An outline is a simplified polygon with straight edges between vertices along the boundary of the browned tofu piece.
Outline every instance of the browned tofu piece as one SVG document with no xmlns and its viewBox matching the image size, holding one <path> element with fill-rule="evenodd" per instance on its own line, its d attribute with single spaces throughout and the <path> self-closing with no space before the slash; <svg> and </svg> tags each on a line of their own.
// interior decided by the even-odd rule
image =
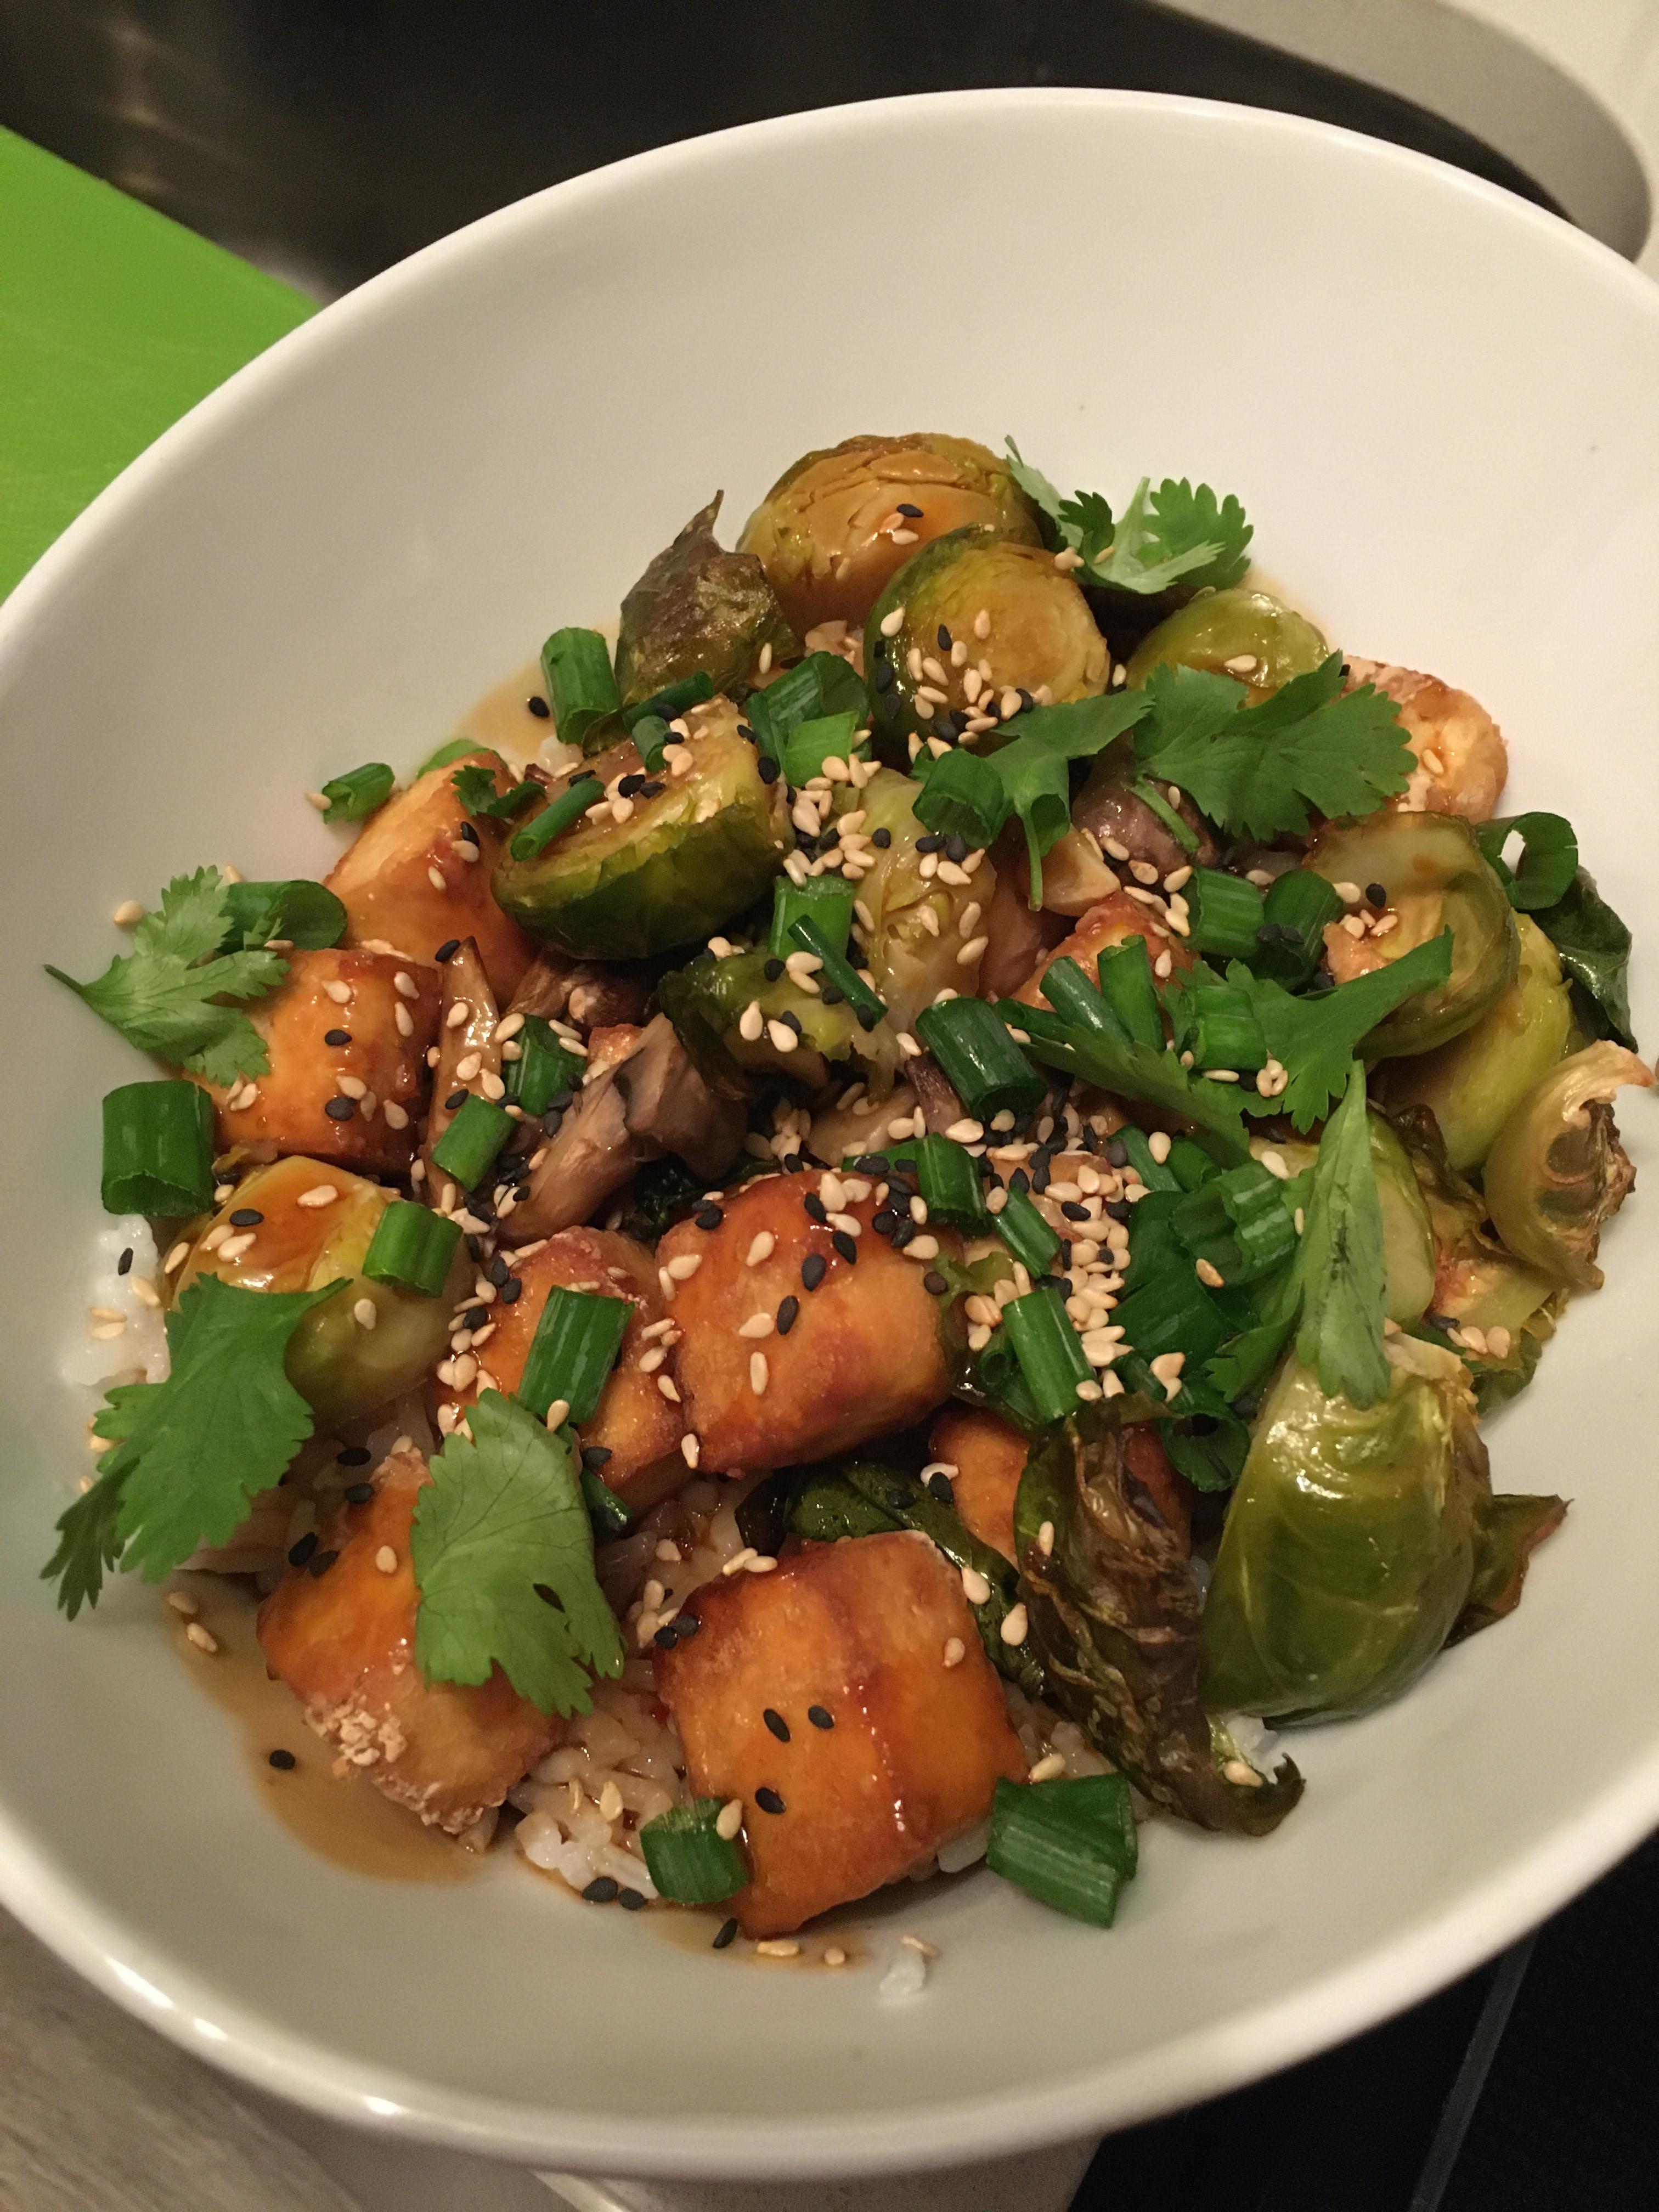
<svg viewBox="0 0 1659 2212">
<path fill-rule="evenodd" d="M 764 1577 L 739 1574 L 702 1587 L 687 1603 L 702 1621 L 700 1633 L 655 1657 L 656 1681 L 683 1740 L 695 1794 L 744 1802 L 751 1881 L 732 1905 L 749 1936 L 780 1935 L 923 1866 L 939 1847 L 988 1815 L 997 1778 L 1024 1779 L 1027 1768 L 956 1572 L 926 1537 L 901 1532 L 827 1545 L 808 1544 Z M 766 1725 L 769 1709 L 787 1727 L 787 1742 Z"/>
<path fill-rule="evenodd" d="M 1151 909 L 1120 890 L 1091 908 L 1079 917 L 1072 933 L 1045 955 L 1016 997 L 1026 1005 L 1046 1005 L 1040 990 L 1041 976 L 1053 960 L 1067 957 L 1077 962 L 1092 979 L 1096 977 L 1102 951 L 1117 949 L 1132 936 L 1142 936 L 1153 963 L 1168 953 L 1174 970 L 1191 968 L 1194 957 L 1181 939 L 1164 928 Z"/>
<path fill-rule="evenodd" d="M 616 1233 L 580 1227 L 562 1231 L 511 1262 L 523 1288 L 516 1302 L 491 1308 L 491 1332 L 476 1351 L 480 1370 L 463 1389 L 447 1388 L 441 1401 L 462 1409 L 476 1401 L 479 1389 L 493 1386 L 509 1395 L 517 1390 L 550 1290 L 555 1285 L 632 1300 L 634 1308 L 617 1359 L 592 1417 L 576 1430 L 582 1447 L 604 1449 L 611 1457 L 594 1472 L 636 1512 L 646 1510 L 688 1480 L 691 1471 L 681 1454 L 682 1413 L 658 1386 L 658 1375 L 666 1374 L 660 1335 L 647 1337 L 646 1331 L 666 1316 L 653 1260 L 647 1249 Z"/>
<path fill-rule="evenodd" d="M 955 1468 L 950 1478 L 957 1510 L 971 1534 L 1012 1561 L 1015 1558 L 1013 1521 L 1015 1498 L 1030 1449 L 1027 1438 L 1010 1423 L 989 1412 L 954 1405 L 941 1411 L 931 1426 L 929 1456 Z"/>
<path fill-rule="evenodd" d="M 943 1334 L 950 1300 L 926 1289 L 927 1261 L 908 1256 L 869 1227 L 878 1204 L 867 1180 L 852 1179 L 868 1194 L 841 1208 L 859 1224 L 854 1262 L 836 1249 L 836 1232 L 812 1219 L 805 1201 L 820 1202 L 824 1177 L 805 1173 L 753 1181 L 722 1199 L 724 1219 L 713 1231 L 688 1220 L 670 1230 L 657 1247 L 657 1261 L 673 1279 L 677 1268 L 695 1267 L 676 1287 L 669 1307 L 682 1333 L 672 1358 L 688 1427 L 699 1439 L 699 1465 L 706 1471 L 735 1474 L 824 1458 L 921 1419 L 946 1396 L 950 1384 Z M 775 1319 L 786 1297 L 797 1301 L 798 1313 L 787 1334 L 778 1334 Z M 758 1338 L 739 1334 L 744 1324 L 769 1314 L 773 1332 Z"/>
<path fill-rule="evenodd" d="M 422 962 L 345 947 L 288 953 L 289 975 L 278 990 L 245 1010 L 267 1045 L 268 1073 L 227 1090 L 206 1085 L 215 1100 L 217 1148 L 247 1147 L 255 1158 L 301 1153 L 368 1174 L 397 1174 L 407 1168 L 414 1152 L 415 1123 L 422 1109 L 427 1079 L 425 1055 L 436 1033 L 439 971 Z M 325 1041 L 343 1032 L 349 1040 L 343 1045 Z"/>
<path fill-rule="evenodd" d="M 459 835 L 468 818 L 453 787 L 452 777 L 462 766 L 478 765 L 493 769 L 498 791 L 513 782 L 494 756 L 483 750 L 431 770 L 374 813 L 325 881 L 348 909 L 349 942 L 380 940 L 422 961 L 430 961 L 440 945 L 453 939 L 474 939 L 496 996 L 505 1004 L 533 957 L 534 945 L 496 903 L 489 885 L 493 869 L 510 828 L 483 819 L 471 823 L 477 845 Z"/>
<path fill-rule="evenodd" d="M 558 1741 L 562 1726 L 518 1695 L 499 1668 L 477 1686 L 426 1681 L 415 1659 L 416 1591 L 409 1546 L 416 1494 L 429 1479 L 419 1453 L 407 1449 L 389 1457 L 380 1470 L 372 1502 L 342 1508 L 320 1533 L 319 1553 L 337 1551 L 334 1563 L 319 1577 L 305 1567 L 290 1571 L 260 1607 L 257 1632 L 268 1664 L 300 1700 L 308 1724 L 393 1801 L 451 1833 L 459 1833 L 505 1796 Z M 377 1563 L 384 1549 L 396 1559 L 390 1572 Z"/>
</svg>

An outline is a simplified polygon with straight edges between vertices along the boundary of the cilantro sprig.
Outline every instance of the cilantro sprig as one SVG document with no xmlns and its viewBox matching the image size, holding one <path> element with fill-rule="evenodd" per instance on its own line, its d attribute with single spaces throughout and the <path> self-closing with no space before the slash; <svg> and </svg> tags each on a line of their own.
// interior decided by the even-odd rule
<svg viewBox="0 0 1659 2212">
<path fill-rule="evenodd" d="M 1121 517 L 1115 518 L 1109 503 L 1101 494 L 1078 491 L 1068 501 L 1043 473 L 1024 461 L 1011 437 L 1006 441 L 1011 474 L 1044 515 L 1052 544 L 1083 556 L 1079 581 L 1142 596 L 1157 595 L 1179 582 L 1188 592 L 1235 585 L 1246 571 L 1253 530 L 1239 501 L 1231 495 L 1221 500 L 1207 484 L 1166 478 L 1154 489 L 1149 478 L 1141 479 Z"/>
<path fill-rule="evenodd" d="M 1296 1349 L 1304 1364 L 1316 1370 L 1326 1395 L 1345 1396 L 1358 1408 L 1370 1407 L 1388 1392 L 1390 1374 L 1383 1349 L 1386 1273 L 1382 1214 L 1370 1142 L 1364 1073 L 1357 1066 L 1352 1069 L 1342 1102 L 1326 1126 L 1314 1167 L 1295 1270 L 1301 1309 Z"/>
<path fill-rule="evenodd" d="M 58 1519 L 59 1543 L 42 1577 L 58 1583 L 58 1602 L 72 1620 L 82 1606 L 96 1604 L 106 1572 L 118 1565 L 155 1582 L 183 1563 L 198 1547 L 224 1544 L 244 1519 L 252 1497 L 276 1483 L 313 1430 L 312 1410 L 288 1379 L 283 1363 L 289 1342 L 303 1316 L 339 1291 L 341 1282 L 312 1292 L 279 1293 L 248 1291 L 205 1274 L 187 1286 L 165 1322 L 172 1368 L 165 1382 L 116 1385 L 94 1421 L 94 1431 L 113 1447 L 101 1455 L 95 1483 Z"/>
<path fill-rule="evenodd" d="M 235 927 L 228 883 L 216 868 L 209 866 L 173 879 L 162 892 L 159 910 L 146 914 L 134 929 L 131 952 L 116 957 L 104 974 L 84 985 L 52 966 L 46 969 L 132 1044 L 222 1086 L 268 1070 L 266 1046 L 239 1004 L 260 998 L 281 984 L 289 971 L 286 960 L 264 949 L 218 954 L 218 948 Z"/>
<path fill-rule="evenodd" d="M 498 1664 L 518 1692 L 546 1713 L 589 1711 L 587 1672 L 615 1677 L 625 1656 L 620 1632 L 595 1576 L 592 1529 L 569 1443 L 501 1393 L 486 1390 L 468 1414 L 471 1436 L 454 1431 L 431 1462 L 432 1482 L 419 1492 L 410 1547 L 420 1595 L 416 1620 L 416 1658 L 428 1677 L 467 1685 L 483 1683 Z"/>
<path fill-rule="evenodd" d="M 543 786 L 528 778 L 497 793 L 494 770 L 477 763 L 457 769 L 449 779 L 461 805 L 470 816 L 496 819 L 511 819 L 544 789 Z"/>
</svg>

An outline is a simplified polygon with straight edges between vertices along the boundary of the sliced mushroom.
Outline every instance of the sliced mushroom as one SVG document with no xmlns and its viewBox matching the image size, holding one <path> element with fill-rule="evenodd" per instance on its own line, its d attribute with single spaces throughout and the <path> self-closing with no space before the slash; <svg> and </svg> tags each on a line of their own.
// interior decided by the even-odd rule
<svg viewBox="0 0 1659 2212">
<path fill-rule="evenodd" d="M 636 963 L 595 963 L 570 957 L 544 945 L 525 975 L 508 1012 L 568 1020 L 586 1028 L 639 1023 L 654 985 L 649 969 Z"/>
<path fill-rule="evenodd" d="M 442 1170 L 434 1169 L 432 1154 L 459 1109 L 452 1109 L 446 1102 L 460 1091 L 498 1098 L 501 1096 L 501 1048 L 495 1039 L 499 1011 L 475 942 L 469 939 L 459 947 L 441 970 L 442 986 L 430 1110 L 422 1152 L 428 1188 L 436 1188 Z"/>
</svg>

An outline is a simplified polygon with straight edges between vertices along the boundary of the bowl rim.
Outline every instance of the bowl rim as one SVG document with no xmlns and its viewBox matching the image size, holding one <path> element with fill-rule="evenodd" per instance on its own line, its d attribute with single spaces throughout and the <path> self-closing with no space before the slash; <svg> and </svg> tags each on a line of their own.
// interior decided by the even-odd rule
<svg viewBox="0 0 1659 2212">
<path fill-rule="evenodd" d="M 1589 1885 L 1659 1825 L 1659 1739 L 1576 1814 L 1438 1913 L 1248 2017 L 1207 2026 L 1107 2065 L 1060 2070 L 1042 2089 L 805 2118 L 593 2118 L 581 2112 L 465 2092 L 343 2056 L 245 2008 L 150 1947 L 138 1927 L 106 1911 L 28 1839 L 0 1798 L 0 1902 L 70 1966 L 134 2016 L 256 2088 L 346 2124 L 527 2164 L 683 2179 L 801 2180 L 951 2168 L 1127 2126 L 1261 2078 L 1392 2016 L 1490 1959 Z M 167 477 L 307 362 L 395 311 L 404 295 L 458 262 L 550 222 L 580 222 L 587 206 L 644 179 L 660 182 L 767 142 L 808 146 L 883 118 L 954 112 L 968 128 L 988 114 L 1024 111 L 1148 112 L 1328 147 L 1334 159 L 1438 180 L 1437 188 L 1504 210 L 1502 220 L 1531 231 L 1659 322 L 1659 288 L 1607 246 L 1500 186 L 1406 148 L 1304 116 L 1184 95 L 1089 87 L 1030 86 L 927 93 L 833 106 L 738 125 L 658 147 L 544 189 L 441 238 L 318 311 L 206 396 L 122 471 L 37 560 L 0 606 L 0 679 L 27 654 L 33 623 Z"/>
</svg>

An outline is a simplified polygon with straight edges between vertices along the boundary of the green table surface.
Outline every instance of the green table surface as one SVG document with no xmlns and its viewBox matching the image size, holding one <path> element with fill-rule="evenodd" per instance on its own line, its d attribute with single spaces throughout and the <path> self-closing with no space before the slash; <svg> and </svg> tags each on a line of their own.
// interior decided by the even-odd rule
<svg viewBox="0 0 1659 2212">
<path fill-rule="evenodd" d="M 314 311 L 314 302 L 155 211 L 10 133 L 0 129 L 0 595 L 3 595 L 82 508 L 166 428 L 237 368 Z"/>
</svg>

